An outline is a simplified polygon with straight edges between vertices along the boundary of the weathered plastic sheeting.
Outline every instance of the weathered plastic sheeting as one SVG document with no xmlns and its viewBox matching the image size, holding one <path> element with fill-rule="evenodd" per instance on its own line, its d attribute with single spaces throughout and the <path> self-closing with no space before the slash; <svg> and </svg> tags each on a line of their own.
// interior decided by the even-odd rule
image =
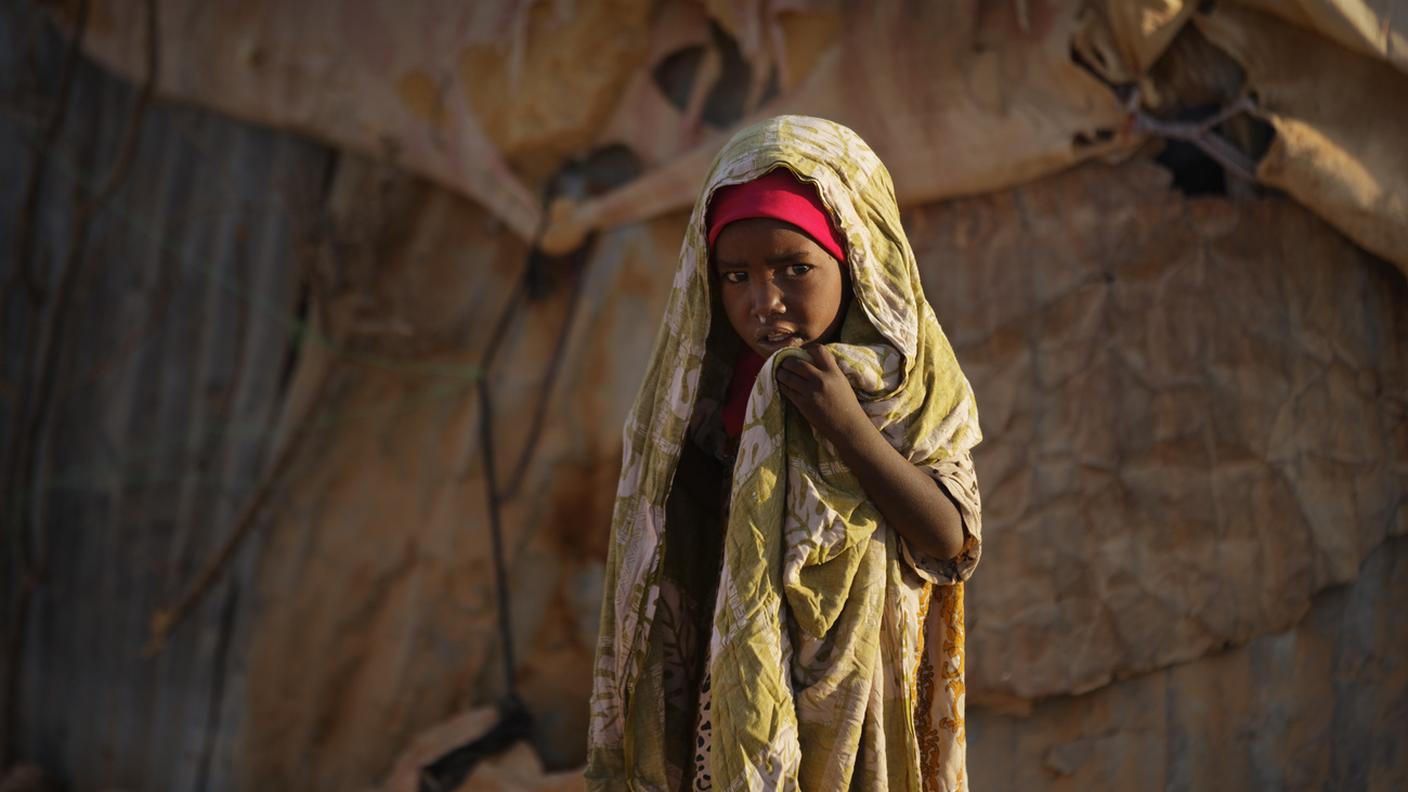
<svg viewBox="0 0 1408 792">
<path fill-rule="evenodd" d="M 1408 15 L 1408 0 L 1235 0 L 1240 4 L 1275 15 L 1305 30 L 1311 31 L 1355 52 L 1386 61 L 1402 72 L 1408 73 Z"/>
<path fill-rule="evenodd" d="M 1374 253 L 1394 261 L 1408 274 L 1408 123 L 1408 76 L 1387 64 L 1356 55 L 1332 43 L 1258 13 L 1231 9 L 1197 19 L 1199 28 L 1216 46 L 1227 51 L 1246 69 L 1249 88 L 1257 94 L 1261 113 L 1275 128 L 1277 134 L 1256 168 L 1259 181 L 1280 187 Z M 1408 25 L 1407 3 L 1401 16 Z"/>
<path fill-rule="evenodd" d="M 1225 8 L 1240 6 L 1273 15 L 1303 30 L 1362 55 L 1385 61 L 1401 71 L 1408 72 L 1408 37 L 1404 33 L 1404 20 L 1408 18 L 1408 3 L 1403 0 L 1224 0 L 1216 4 Z M 1115 53 L 1116 57 L 1097 64 L 1115 81 L 1136 82 L 1150 70 L 1177 34 L 1201 6 L 1213 7 L 1197 0 L 1098 0 L 1087 4 L 1087 13 L 1100 21 L 1081 35 L 1095 38 L 1086 46 Z"/>
<path fill-rule="evenodd" d="M 1001 715 L 980 708 L 969 710 L 969 765 L 974 789 L 993 790 L 1216 790 L 1291 789 L 1397 790 L 1408 784 L 1408 753 L 1403 750 L 1408 691 L 1403 652 L 1408 645 L 1408 620 L 1403 619 L 1402 604 L 1408 596 L 1408 542 L 1400 538 L 1383 544 L 1368 555 L 1354 584 L 1319 594 L 1307 616 L 1292 629 L 1260 636 L 1246 645 L 1112 685 L 1082 696 L 1060 697 L 1037 703 L 1027 715 Z"/>
<path fill-rule="evenodd" d="M 597 241 L 582 264 L 559 261 L 529 272 L 527 248 L 472 202 L 368 162 L 340 165 L 331 191 L 328 266 L 340 271 L 343 288 L 319 308 L 333 332 L 397 365 L 339 365 L 339 382 L 322 408 L 343 420 L 305 449 L 311 470 L 270 525 L 259 591 L 264 608 L 249 652 L 250 685 L 241 759 L 255 788 L 353 789 L 378 782 L 416 733 L 464 708 L 492 703 L 503 695 L 502 648 L 498 639 L 476 381 L 465 377 L 485 363 L 493 338 L 500 337 L 488 374 L 493 400 L 493 446 L 501 491 L 520 694 L 535 718 L 535 746 L 552 767 L 580 762 L 609 519 L 620 455 L 620 426 L 648 356 L 670 278 L 661 268 L 660 252 L 677 250 L 681 218 L 620 230 Z M 515 305 L 513 294 L 529 282 L 528 298 Z"/>
<path fill-rule="evenodd" d="M 725 128 L 757 115 L 789 111 L 825 115 L 854 126 L 890 164 L 903 203 L 1007 187 L 1110 149 L 1074 142 L 1116 128 L 1123 115 L 1114 94 L 1071 62 L 1067 54 L 1081 4 L 1074 2 L 883 4 L 782 3 L 765 11 L 751 3 L 715 4 L 744 39 L 719 43 L 696 4 L 518 2 L 421 4 L 411 11 L 372 1 L 209 5 L 161 0 L 162 93 L 284 128 L 298 129 L 340 146 L 382 156 L 472 198 L 526 240 L 539 232 L 541 211 L 530 189 L 568 156 L 620 142 L 665 170 L 645 184 L 586 212 L 583 223 L 606 227 L 686 207 Z M 143 49 L 140 15 L 111 1 L 99 4 L 85 48 L 121 74 L 137 75 Z M 677 107 L 640 93 L 668 60 L 708 41 L 696 70 L 683 70 L 683 91 L 696 102 Z M 774 65 L 784 65 L 788 82 L 772 97 L 769 86 Z M 683 49 L 652 53 L 656 40 L 679 41 Z M 701 101 L 715 109 L 708 128 L 700 128 Z M 756 61 L 725 62 L 739 46 Z"/>
<path fill-rule="evenodd" d="M 1078 2 L 1037 2 L 1018 4 L 847 4 L 834 25 L 791 25 L 801 35 L 817 28 L 835 31 L 833 41 L 813 53 L 813 66 L 795 87 L 761 103 L 740 124 L 782 113 L 820 115 L 855 128 L 887 163 L 901 205 L 912 205 L 1014 186 L 1096 156 L 1127 152 L 1140 142 L 1123 133 L 1126 112 L 1114 92 L 1070 59 L 1070 43 L 1081 25 Z M 589 230 L 634 222 L 690 207 L 722 140 L 719 134 L 610 194 L 579 204 L 563 202 L 554 207 L 541 244 L 550 250 L 573 246 Z"/>
<path fill-rule="evenodd" d="M 475 744 L 490 734 L 500 719 L 499 710 L 492 708 L 479 708 L 466 711 L 417 735 L 398 758 L 387 780 L 374 792 L 420 792 L 425 773 L 424 769 L 456 749 Z M 546 772 L 540 759 L 529 744 L 519 741 L 497 755 L 484 757 L 474 765 L 469 778 L 453 787 L 457 792 L 586 792 L 586 779 L 581 769 L 553 772 Z"/>
<path fill-rule="evenodd" d="M 1134 83 L 1139 81 L 1158 61 L 1197 8 L 1197 4 L 1174 0 L 1105 0 L 1088 3 L 1083 16 L 1085 23 L 1077 33 L 1073 44 L 1091 66 L 1111 83 Z"/>
<path fill-rule="evenodd" d="M 970 584 L 968 694 L 970 706 L 1023 708 L 1029 700 L 1080 692 L 1208 654 L 1296 624 L 1318 590 L 1352 581 L 1369 550 L 1408 529 L 1408 284 L 1394 268 L 1366 253 L 1285 197 L 1188 199 L 1169 189 L 1167 171 L 1138 160 L 1117 167 L 1087 166 L 1004 193 L 920 207 L 904 215 L 928 294 L 976 392 L 985 440 L 974 452 L 984 498 L 984 563 Z"/>
<path fill-rule="evenodd" d="M 1178 115 L 1177 84 L 1228 79 L 1212 62 L 1186 59 L 1155 71 L 1168 47 L 1190 24 L 1215 47 L 1228 54 L 1241 69 L 1227 97 L 1214 97 L 1229 105 L 1241 95 L 1248 97 L 1247 113 L 1270 123 L 1276 133 L 1264 151 L 1242 152 L 1258 182 L 1283 189 L 1373 253 L 1391 260 L 1408 273 L 1408 150 L 1401 142 L 1408 138 L 1408 49 L 1394 22 L 1408 19 L 1408 3 L 1386 2 L 1380 11 L 1353 0 L 1221 3 L 1195 14 L 1196 4 L 1170 0 L 1143 0 L 1134 3 L 1110 2 L 1093 5 L 1075 44 L 1091 68 L 1112 84 L 1138 85 L 1142 105 L 1166 117 Z"/>
<path fill-rule="evenodd" d="M 1147 131 L 1127 123 L 1125 86 L 1139 85 L 1146 104 L 1161 94 L 1149 71 L 1194 18 L 1247 62 L 1251 89 L 1269 98 L 1265 110 L 1283 136 L 1256 172 L 1265 182 L 1285 189 L 1377 254 L 1408 268 L 1401 158 L 1392 142 L 1401 138 L 1408 49 L 1395 22 L 1408 16 L 1401 1 L 1322 0 L 1225 2 L 1206 8 L 1181 0 L 1037 0 L 1010 3 L 844 4 L 822 0 L 673 2 L 433 4 L 395 10 L 373 0 L 188 9 L 186 0 L 163 0 L 161 7 L 167 62 L 160 85 L 168 94 L 385 157 L 472 198 L 525 239 L 538 239 L 556 253 L 573 248 L 588 231 L 637 221 L 686 207 L 726 129 L 760 116 L 789 112 L 827 116 L 855 127 L 888 163 L 905 206 L 1008 187 L 1097 155 L 1113 156 L 1138 144 Z M 563 201 L 544 223 L 539 194 L 546 178 L 568 159 L 612 143 L 626 145 L 655 170 L 613 193 L 581 205 Z M 119 72 L 135 77 L 143 60 L 141 15 L 101 2 L 87 48 Z M 1316 52 L 1314 71 L 1292 61 L 1286 78 L 1271 51 Z M 1264 9 L 1288 21 L 1282 24 L 1241 6 Z"/>
<path fill-rule="evenodd" d="M 273 0 L 213 4 L 183 0 L 158 0 L 163 61 L 158 87 L 163 95 L 217 109 L 235 117 L 308 134 L 335 145 L 394 162 L 472 198 L 524 239 L 533 236 L 539 221 L 539 200 L 529 185 L 554 171 L 566 155 L 582 152 L 612 107 L 625 80 L 648 48 L 649 0 L 545 2 L 506 0 L 466 3 L 455 0 L 402 4 L 373 0 L 320 0 L 292 3 Z M 141 9 L 132 3 L 96 0 L 84 48 L 101 62 L 132 78 L 139 74 L 146 45 Z"/>
<path fill-rule="evenodd" d="M 230 788 L 231 734 L 244 715 L 246 646 L 253 553 L 242 554 L 160 653 L 147 656 L 148 619 L 175 596 L 234 528 L 235 517 L 257 487 L 283 407 L 283 376 L 295 342 L 300 275 L 297 247 L 310 230 L 306 209 L 316 205 L 330 151 L 282 133 L 252 128 L 206 112 L 150 107 L 128 170 L 107 204 L 93 215 L 66 312 L 56 317 L 55 374 L 38 434 L 39 444 L 26 491 L 6 491 L 0 590 L 6 635 L 12 626 L 18 586 L 16 529 L 46 550 L 27 611 L 11 757 L 37 762 L 70 789 L 206 790 Z M 0 411 L 7 454 L 27 413 L 24 396 L 39 380 L 24 355 L 60 303 L 61 275 L 77 233 L 75 206 L 115 164 L 136 91 L 90 64 L 79 62 L 61 135 L 45 140 L 39 125 L 56 96 L 64 44 L 45 17 L 27 4 L 5 4 L 0 12 L 0 92 L 8 112 L 0 120 L 0 247 L 14 252 L 22 221 L 36 234 L 31 257 L 0 256 L 4 319 Z M 23 191 L 37 146 L 50 152 L 32 217 L 19 216 Z M 15 277 L 19 267 L 33 268 L 39 290 L 31 295 Z M 30 499 L 30 524 L 13 525 L 20 499 Z"/>
<path fill-rule="evenodd" d="M 1339 35 L 1332 19 L 1356 19 L 1359 30 L 1367 13 L 1362 3 L 1339 2 L 1343 15 L 1287 13 L 1298 21 L 1324 24 L 1321 36 L 1228 3 L 1196 16 L 1196 4 L 1169 0 L 1132 3 L 935 5 L 922 9 L 865 6 L 842 20 L 835 46 L 823 50 L 803 84 L 759 108 L 757 115 L 792 112 L 821 114 L 852 126 L 872 143 L 891 169 L 901 204 L 909 205 L 1012 186 L 1093 155 L 1126 152 L 1145 134 L 1131 126 L 1118 92 L 1138 85 L 1143 105 L 1154 105 L 1170 91 L 1148 72 L 1192 20 L 1248 68 L 1245 89 L 1264 100 L 1254 114 L 1269 118 L 1280 134 L 1255 170 L 1259 180 L 1287 191 L 1371 251 L 1408 269 L 1408 157 L 1399 141 L 1408 136 L 1408 79 L 1382 61 L 1345 51 L 1326 36 Z M 616 192 L 578 206 L 564 201 L 552 212 L 542 244 L 556 250 L 576 244 L 587 230 L 640 220 L 689 205 L 719 142 L 713 139 Z M 723 4 L 749 41 L 759 39 L 756 3 Z M 1402 67 L 1390 8 L 1381 13 L 1381 57 Z M 1084 65 L 1110 84 L 1098 85 L 1071 62 L 1071 49 L 1087 56 Z M 1194 81 L 1211 76 L 1180 74 L 1174 66 L 1172 79 Z M 774 25 L 768 40 L 786 42 L 781 26 Z M 1160 107 L 1169 114 L 1194 108 Z"/>
<path fill-rule="evenodd" d="M 1095 59 L 1091 64 L 1113 82 L 1137 82 L 1149 72 L 1179 32 L 1202 6 L 1204 15 L 1216 15 L 1228 9 L 1239 15 L 1249 9 L 1273 16 L 1321 39 L 1361 55 L 1383 61 L 1402 72 L 1408 72 L 1408 40 L 1403 31 L 1403 20 L 1408 18 L 1408 2 L 1401 0 L 1225 0 L 1214 5 L 1193 0 L 1093 0 L 1087 4 L 1086 17 L 1090 23 L 1077 38 L 1082 50 L 1109 53 L 1112 57 Z"/>
</svg>

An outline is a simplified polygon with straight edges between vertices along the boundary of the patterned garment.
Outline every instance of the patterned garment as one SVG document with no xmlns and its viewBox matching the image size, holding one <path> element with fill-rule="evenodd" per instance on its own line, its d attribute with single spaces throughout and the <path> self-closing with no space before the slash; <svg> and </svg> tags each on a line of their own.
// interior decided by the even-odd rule
<svg viewBox="0 0 1408 792">
<path fill-rule="evenodd" d="M 981 554 L 980 503 L 969 450 L 981 439 L 972 392 L 921 289 L 917 265 L 902 228 L 889 174 L 868 146 L 848 128 L 816 118 L 783 115 L 740 131 L 720 152 L 691 215 L 672 292 L 648 369 L 625 428 L 623 466 L 615 504 L 592 698 L 587 779 L 592 790 L 679 790 L 693 779 L 697 703 L 685 646 L 701 632 L 708 634 L 712 746 L 706 763 L 713 789 L 725 790 L 966 790 L 963 715 L 963 584 Z M 777 392 L 774 366 L 800 350 L 782 350 L 765 363 L 751 394 L 732 474 L 721 560 L 706 552 L 720 512 L 708 512 L 681 484 L 690 428 L 717 406 L 737 343 L 711 299 L 703 214 L 718 187 L 752 180 L 779 166 L 814 184 L 845 238 L 854 297 L 837 342 L 829 345 L 874 423 L 894 447 L 941 483 L 959 506 L 966 533 L 965 549 L 956 559 L 936 560 L 911 551 L 883 519 L 836 453 Z M 698 602 L 713 602 L 712 619 L 699 620 Z M 716 581 L 698 577 L 711 563 L 721 570 Z"/>
<path fill-rule="evenodd" d="M 709 765 L 709 758 L 712 748 L 712 722 L 710 678 L 706 671 L 699 698 L 694 762 L 694 774 L 691 789 L 695 792 L 707 792 L 713 789 Z"/>
</svg>

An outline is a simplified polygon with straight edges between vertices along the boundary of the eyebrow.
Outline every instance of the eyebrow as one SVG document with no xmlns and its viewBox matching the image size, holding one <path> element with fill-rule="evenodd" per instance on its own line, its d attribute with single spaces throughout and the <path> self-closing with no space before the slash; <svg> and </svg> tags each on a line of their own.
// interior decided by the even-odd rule
<svg viewBox="0 0 1408 792">
<path fill-rule="evenodd" d="M 799 250 L 766 257 L 765 262 L 771 265 L 782 264 L 805 258 L 808 254 L 804 251 Z M 716 268 L 743 268 L 747 266 L 746 263 L 727 261 L 716 259 L 715 264 Z"/>
</svg>

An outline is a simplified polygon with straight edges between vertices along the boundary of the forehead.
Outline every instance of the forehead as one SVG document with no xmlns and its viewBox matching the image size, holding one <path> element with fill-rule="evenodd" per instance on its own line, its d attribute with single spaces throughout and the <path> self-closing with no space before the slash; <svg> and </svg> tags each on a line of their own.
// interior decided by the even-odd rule
<svg viewBox="0 0 1408 792">
<path fill-rule="evenodd" d="M 754 218 L 732 222 L 719 233 L 712 251 L 716 261 L 744 261 L 750 259 L 798 253 L 832 259 L 831 255 L 809 236 L 791 224 L 771 218 Z"/>
</svg>

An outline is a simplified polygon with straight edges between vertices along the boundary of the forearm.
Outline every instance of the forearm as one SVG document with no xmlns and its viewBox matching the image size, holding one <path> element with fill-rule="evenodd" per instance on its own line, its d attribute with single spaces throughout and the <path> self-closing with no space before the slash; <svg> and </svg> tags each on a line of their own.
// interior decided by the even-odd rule
<svg viewBox="0 0 1408 792">
<path fill-rule="evenodd" d="M 912 549 L 945 560 L 954 558 L 963 550 L 964 534 L 960 513 L 940 484 L 911 463 L 888 443 L 867 417 L 855 393 L 830 351 L 822 344 L 807 348 L 809 360 L 791 356 L 778 365 L 777 383 L 784 394 L 816 430 L 829 439 L 887 522 L 903 537 Z"/>
<path fill-rule="evenodd" d="M 939 483 L 896 451 L 867 419 L 862 419 L 830 438 L 842 459 L 857 477 L 865 491 L 885 519 L 915 550 L 943 559 L 953 558 L 963 550 L 964 538 L 961 514 Z"/>
</svg>

